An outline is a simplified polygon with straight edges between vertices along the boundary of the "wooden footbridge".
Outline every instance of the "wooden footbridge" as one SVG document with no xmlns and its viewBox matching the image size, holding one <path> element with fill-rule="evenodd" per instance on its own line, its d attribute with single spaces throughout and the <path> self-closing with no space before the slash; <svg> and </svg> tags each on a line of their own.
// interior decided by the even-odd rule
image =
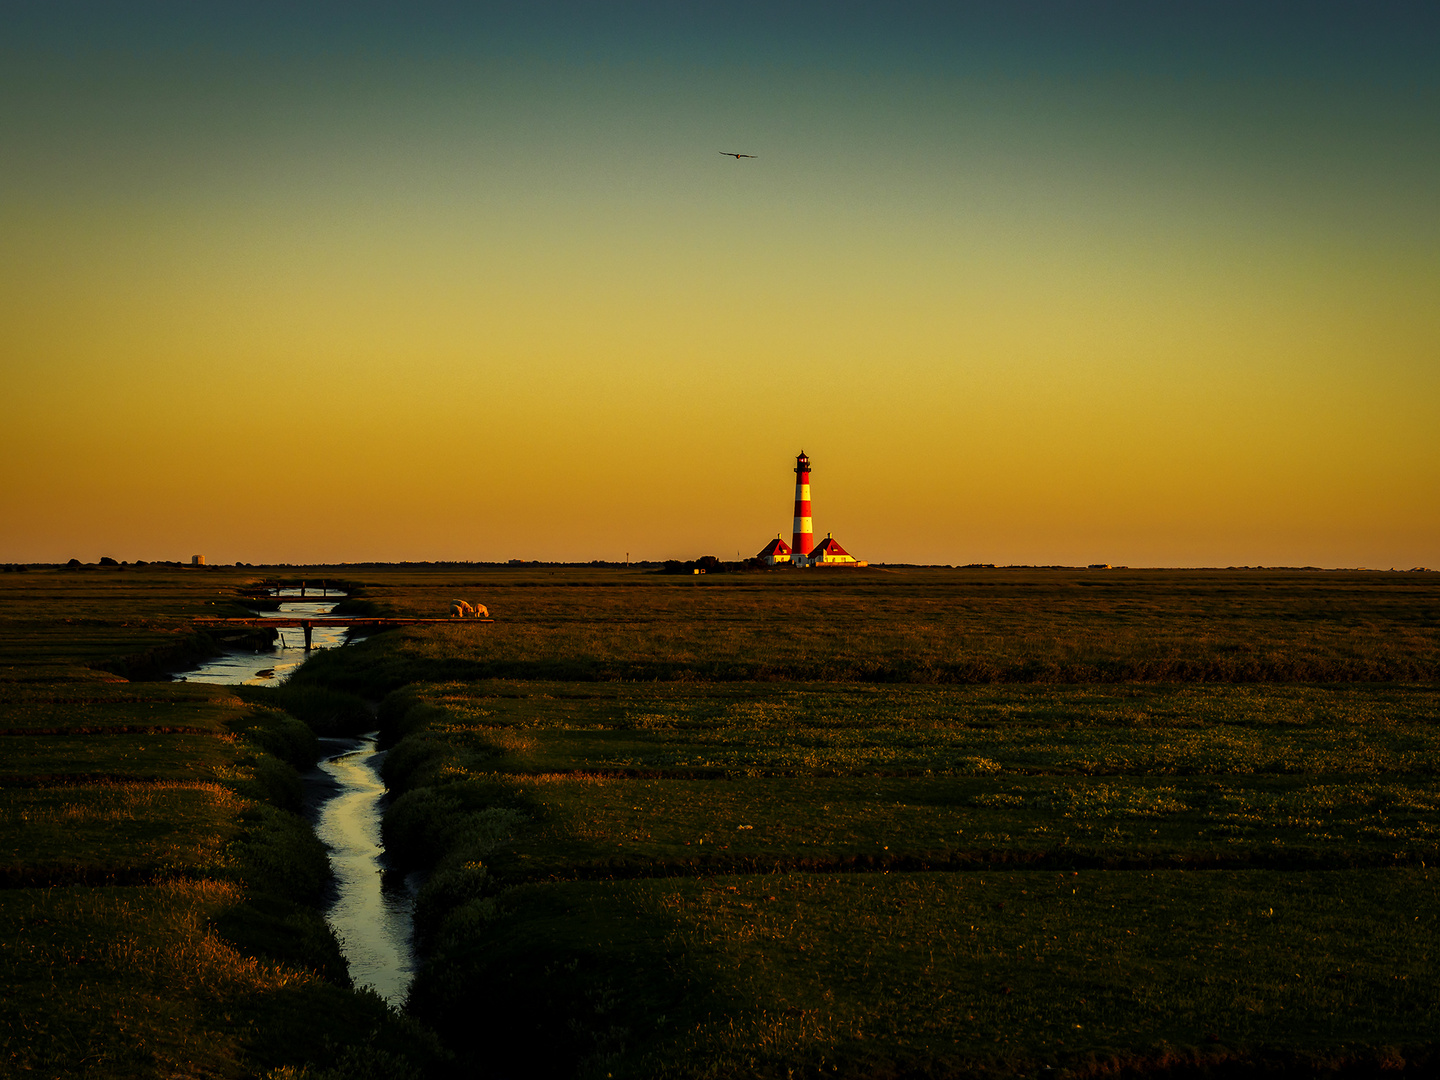
<svg viewBox="0 0 1440 1080">
<path fill-rule="evenodd" d="M 409 625 L 439 624 L 461 626 L 491 624 L 494 620 L 490 618 L 423 618 L 351 616 L 291 616 L 223 618 L 196 618 L 192 624 L 197 628 L 256 627 L 285 628 L 302 628 L 304 633 L 305 651 L 311 651 L 313 626 L 334 626 L 352 629 L 361 628 L 376 629 Z"/>
</svg>

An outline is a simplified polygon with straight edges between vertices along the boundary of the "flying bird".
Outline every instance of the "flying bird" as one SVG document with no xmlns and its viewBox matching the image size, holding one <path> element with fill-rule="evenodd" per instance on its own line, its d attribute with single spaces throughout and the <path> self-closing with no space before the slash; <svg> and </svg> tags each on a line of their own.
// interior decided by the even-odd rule
<svg viewBox="0 0 1440 1080">
<path fill-rule="evenodd" d="M 734 157 L 738 160 L 742 158 L 756 158 L 758 155 L 746 154 L 742 153 L 719 151 L 722 155 Z"/>
</svg>

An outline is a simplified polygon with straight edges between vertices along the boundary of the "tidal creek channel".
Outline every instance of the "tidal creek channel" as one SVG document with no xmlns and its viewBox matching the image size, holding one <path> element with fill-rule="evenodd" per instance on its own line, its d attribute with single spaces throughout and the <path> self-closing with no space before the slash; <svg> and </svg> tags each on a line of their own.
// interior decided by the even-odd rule
<svg viewBox="0 0 1440 1080">
<path fill-rule="evenodd" d="M 415 881 L 385 874 L 380 827 L 386 790 L 378 770 L 386 752 L 377 748 L 375 731 L 356 738 L 321 738 L 322 760 L 305 778 L 307 815 L 327 848 L 334 877 L 334 894 L 325 915 L 340 941 L 354 985 L 370 987 L 394 1007 L 402 1005 L 414 972 L 412 918 Z M 260 651 L 232 650 L 175 676 L 191 682 L 278 686 L 297 670 L 307 657 L 301 630 L 281 630 L 274 649 Z M 311 588 L 303 599 L 298 588 L 280 589 L 281 603 L 277 615 L 323 619 L 343 597 L 332 594 L 318 599 Z M 346 625 L 339 617 L 332 625 L 317 620 L 312 631 L 312 649 L 334 648 L 345 644 Z"/>
</svg>

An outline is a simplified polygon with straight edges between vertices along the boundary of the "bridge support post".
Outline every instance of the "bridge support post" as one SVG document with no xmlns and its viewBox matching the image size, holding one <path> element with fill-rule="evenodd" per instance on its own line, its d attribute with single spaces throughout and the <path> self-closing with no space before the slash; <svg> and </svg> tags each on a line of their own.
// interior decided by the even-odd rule
<svg viewBox="0 0 1440 1080">
<path fill-rule="evenodd" d="M 305 645 L 305 651 L 308 652 L 312 650 L 312 624 L 306 621 L 303 626 Z"/>
</svg>

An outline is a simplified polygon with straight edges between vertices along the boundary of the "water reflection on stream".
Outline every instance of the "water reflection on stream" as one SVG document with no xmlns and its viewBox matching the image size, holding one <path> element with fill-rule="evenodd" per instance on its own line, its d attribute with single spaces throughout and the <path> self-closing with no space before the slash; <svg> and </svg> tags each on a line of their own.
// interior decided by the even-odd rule
<svg viewBox="0 0 1440 1080">
<path fill-rule="evenodd" d="M 298 668 L 305 660 L 304 633 L 301 628 L 280 628 L 273 650 L 230 650 L 176 676 L 193 682 L 277 686 Z M 325 619 L 343 596 L 332 591 L 327 597 L 315 597 L 315 589 L 308 589 L 306 598 L 300 599 L 298 588 L 285 588 L 277 594 L 282 599 L 278 611 L 256 613 L 290 617 Z M 346 628 L 342 621 L 332 624 L 318 622 L 312 630 L 312 649 L 333 648 L 344 644 Z"/>
<path fill-rule="evenodd" d="M 371 987 L 393 1005 L 400 1006 L 413 976 L 414 960 L 411 945 L 412 893 L 403 885 L 387 888 L 382 878 L 381 813 L 380 803 L 387 791 L 377 771 L 385 752 L 376 749 L 376 732 L 357 740 L 327 739 L 321 742 L 338 749 L 320 763 L 320 769 L 338 785 L 338 791 L 320 806 L 316 832 L 329 849 L 339 895 L 326 916 L 340 938 L 354 984 Z"/>
<path fill-rule="evenodd" d="M 386 792 L 377 770 L 385 752 L 377 750 L 375 732 L 357 739 L 321 739 L 323 758 L 316 772 L 306 777 L 310 805 L 318 836 L 329 847 L 337 897 L 325 915 L 340 939 L 354 984 L 373 988 L 392 1005 L 400 1006 L 413 976 L 414 961 L 411 943 L 412 894 L 406 885 L 388 889 L 382 881 L 383 849 L 380 842 L 381 802 Z M 231 650 L 177 676 L 192 682 L 278 686 L 306 660 L 303 629 L 285 627 L 272 650 Z M 298 589 L 284 589 L 277 616 L 324 619 L 343 596 L 332 593 L 327 597 L 315 597 L 313 589 L 301 600 Z M 344 645 L 346 626 L 340 620 L 332 624 L 317 621 L 311 633 L 314 650 Z"/>
</svg>

